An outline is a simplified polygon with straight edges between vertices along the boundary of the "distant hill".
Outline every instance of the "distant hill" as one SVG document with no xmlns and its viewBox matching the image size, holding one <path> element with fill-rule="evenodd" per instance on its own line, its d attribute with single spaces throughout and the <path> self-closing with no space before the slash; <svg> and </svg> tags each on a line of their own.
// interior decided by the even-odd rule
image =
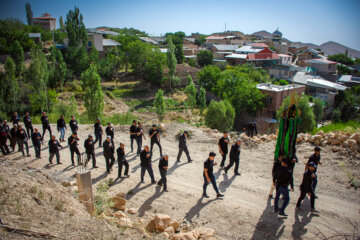
<svg viewBox="0 0 360 240">
<path fill-rule="evenodd" d="M 265 38 L 270 38 L 270 39 L 272 38 L 272 34 L 270 32 L 263 30 L 261 31 L 255 32 L 251 35 L 256 35 L 261 36 Z"/>
<path fill-rule="evenodd" d="M 291 42 L 291 46 L 299 47 L 303 47 L 306 46 L 310 49 L 320 48 L 320 46 L 310 43 L 295 42 Z"/>
<path fill-rule="evenodd" d="M 329 41 L 325 43 L 320 45 L 320 47 L 325 54 L 330 55 L 341 53 L 345 53 L 346 50 L 348 50 L 348 56 L 353 57 L 360 58 L 360 51 L 355 50 L 333 41 Z"/>
</svg>

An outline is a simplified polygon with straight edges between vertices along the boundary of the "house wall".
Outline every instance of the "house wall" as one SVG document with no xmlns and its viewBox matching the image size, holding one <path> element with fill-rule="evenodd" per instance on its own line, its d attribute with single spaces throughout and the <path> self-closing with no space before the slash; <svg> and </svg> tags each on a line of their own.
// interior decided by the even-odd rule
<svg viewBox="0 0 360 240">
<path fill-rule="evenodd" d="M 318 72 L 327 73 L 336 73 L 337 68 L 337 64 L 330 64 L 314 63 L 310 63 L 309 65 L 313 68 L 317 70 Z"/>
<path fill-rule="evenodd" d="M 34 19 L 33 24 L 36 25 L 40 26 L 41 27 L 45 30 L 47 30 L 51 31 L 56 29 L 56 19 L 52 20 L 48 19 L 41 19 L 43 20 L 38 19 Z"/>
<path fill-rule="evenodd" d="M 96 51 L 102 52 L 104 51 L 103 46 L 103 36 L 100 34 L 94 34 L 89 36 L 88 35 L 88 44 L 87 48 L 91 48 L 93 45 L 98 50 Z M 91 43 L 90 45 L 89 43 L 90 41 Z"/>
</svg>

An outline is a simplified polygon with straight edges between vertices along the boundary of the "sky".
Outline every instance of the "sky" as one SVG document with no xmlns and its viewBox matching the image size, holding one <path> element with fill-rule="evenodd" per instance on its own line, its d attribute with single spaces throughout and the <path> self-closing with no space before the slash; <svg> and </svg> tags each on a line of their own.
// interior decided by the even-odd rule
<svg viewBox="0 0 360 240">
<path fill-rule="evenodd" d="M 180 1 L 170 0 L 60 0 L 0 0 L 0 19 L 11 18 L 17 18 L 26 23 L 25 3 L 29 1 L 35 18 L 46 11 L 58 20 L 61 15 L 65 21 L 67 12 L 77 6 L 83 15 L 85 26 L 89 28 L 101 26 L 118 27 L 132 27 L 144 31 L 150 35 L 158 35 L 170 32 L 182 31 L 189 35 L 195 32 L 206 34 L 224 31 L 226 26 L 227 30 L 240 31 L 247 34 L 262 30 L 272 32 L 278 28 L 282 33 L 284 37 L 292 41 L 299 41 L 308 43 L 321 44 L 331 40 L 360 51 L 360 16 L 359 12 L 360 6 L 360 0 L 245 0 L 227 0 L 223 1 L 215 0 L 184 0 Z"/>
</svg>

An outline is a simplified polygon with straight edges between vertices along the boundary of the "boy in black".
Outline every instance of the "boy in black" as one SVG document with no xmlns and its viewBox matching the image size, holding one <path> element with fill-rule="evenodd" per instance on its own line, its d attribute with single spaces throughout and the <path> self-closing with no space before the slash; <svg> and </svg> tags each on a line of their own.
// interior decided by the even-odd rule
<svg viewBox="0 0 360 240">
<path fill-rule="evenodd" d="M 64 138 L 65 136 L 65 130 L 67 129 L 66 124 L 64 118 L 64 117 L 65 116 L 61 115 L 57 122 L 57 129 L 58 133 L 60 130 L 60 139 L 59 137 L 60 142 L 65 142 Z"/>
<path fill-rule="evenodd" d="M 78 125 L 77 121 L 74 116 L 75 115 L 71 115 L 71 120 L 69 121 L 69 125 L 71 129 L 72 133 L 77 133 L 78 129 Z"/>
<path fill-rule="evenodd" d="M 50 135 L 50 139 L 52 135 L 52 133 L 48 117 L 47 118 L 46 112 L 43 112 L 42 115 L 41 120 L 43 129 L 42 140 L 43 141 L 44 139 L 46 130 L 48 130 Z"/>
<path fill-rule="evenodd" d="M 41 158 L 41 134 L 39 133 L 37 128 L 36 127 L 34 131 L 31 136 L 31 137 L 35 152 L 36 158 Z"/>
<path fill-rule="evenodd" d="M 274 178 L 275 173 L 278 167 L 279 168 L 281 165 L 281 163 L 283 159 L 283 156 L 280 155 L 278 158 L 279 159 L 274 160 L 272 171 L 272 177 Z M 275 185 L 273 181 L 272 181 L 270 190 L 269 194 L 269 198 L 272 199 L 273 197 L 273 192 L 275 189 Z"/>
<path fill-rule="evenodd" d="M 114 129 L 109 121 L 107 128 L 106 126 L 106 128 L 105 133 L 106 131 L 106 135 L 111 137 L 111 141 L 114 146 Z"/>
<path fill-rule="evenodd" d="M 136 140 L 137 131 L 136 120 L 133 120 L 133 123 L 131 127 L 130 128 L 129 135 L 130 133 L 131 147 L 131 152 L 133 152 L 133 142 L 135 138 Z"/>
<path fill-rule="evenodd" d="M 273 182 L 276 187 L 275 208 L 274 213 L 279 212 L 279 215 L 286 216 L 288 215 L 284 212 L 290 200 L 288 186 L 290 185 L 291 186 L 291 190 L 294 191 L 293 184 L 293 176 L 291 170 L 288 169 L 287 165 L 286 160 L 282 160 L 281 162 L 281 166 L 277 168 L 274 174 L 273 178 Z M 281 194 L 285 198 L 282 206 L 280 210 L 278 206 L 278 202 Z"/>
<path fill-rule="evenodd" d="M 4 156 L 5 155 L 10 154 L 9 147 L 8 149 L 7 143 L 7 139 L 10 138 L 10 130 L 6 120 L 3 120 L 2 124 L 0 126 L 0 148 Z"/>
<path fill-rule="evenodd" d="M 16 124 L 14 124 L 12 129 L 10 130 L 10 134 L 11 138 L 10 145 L 12 149 L 12 152 L 16 151 L 15 150 L 16 143 L 18 143 L 17 139 L 17 135 L 18 127 Z M 20 152 L 20 148 L 18 144 L 18 146 Z"/>
<path fill-rule="evenodd" d="M 105 158 L 106 164 L 106 170 L 109 174 L 112 169 L 113 165 L 115 161 L 114 155 L 115 151 L 115 148 L 111 141 L 111 137 L 109 136 L 107 136 L 107 137 L 103 144 L 103 154 Z"/>
<path fill-rule="evenodd" d="M 154 178 L 152 166 L 151 159 L 151 155 L 149 151 L 149 146 L 145 146 L 143 151 L 142 151 L 140 155 L 141 165 L 140 163 L 141 169 L 141 183 L 144 183 L 144 176 L 146 171 L 148 171 L 149 174 L 151 179 L 152 184 L 155 184 L 156 182 Z"/>
<path fill-rule="evenodd" d="M 159 169 L 161 177 L 160 181 L 158 183 L 159 186 L 162 186 L 163 184 L 163 191 L 166 192 L 167 192 L 167 180 L 166 175 L 167 177 L 168 163 L 168 155 L 166 154 L 160 159 L 159 164 Z"/>
<path fill-rule="evenodd" d="M 222 160 L 220 166 L 221 170 L 224 167 L 227 153 L 228 153 L 228 144 L 230 144 L 230 141 L 228 137 L 228 132 L 224 130 L 223 137 L 220 138 L 218 143 L 219 151 L 222 156 Z"/>
<path fill-rule="evenodd" d="M 230 161 L 229 165 L 225 168 L 225 173 L 229 172 L 228 171 L 233 165 L 235 162 L 235 166 L 234 173 L 236 175 L 241 175 L 238 171 L 240 159 L 240 154 L 241 150 L 240 146 L 241 144 L 241 140 L 239 139 L 237 139 L 236 143 L 232 145 L 230 152 Z"/>
<path fill-rule="evenodd" d="M 137 132 L 136 137 L 137 146 L 138 146 L 137 152 L 137 156 L 140 155 L 142 146 L 142 138 L 144 137 L 145 141 L 146 139 L 146 138 L 142 128 L 142 124 L 139 122 L 138 121 L 138 126 L 136 132 Z"/>
<path fill-rule="evenodd" d="M 98 118 L 96 123 L 94 125 L 94 129 L 95 139 L 96 137 L 94 144 L 95 145 L 99 140 L 99 149 L 101 146 L 102 140 L 102 136 L 103 132 L 100 119 Z"/>
<path fill-rule="evenodd" d="M 184 151 L 187 157 L 189 163 L 193 161 L 191 160 L 187 145 L 186 140 L 188 136 L 188 131 L 184 131 L 184 133 L 180 135 L 179 140 L 179 150 L 177 158 L 177 162 L 180 162 L 180 159 L 183 151 Z"/>
<path fill-rule="evenodd" d="M 84 147 L 86 151 L 87 157 L 86 164 L 85 164 L 86 166 L 90 159 L 91 157 L 92 159 L 92 164 L 93 168 L 99 168 L 96 165 L 95 148 L 95 144 L 93 140 L 93 136 L 92 135 L 88 135 L 88 140 L 87 138 L 84 142 Z"/>
<path fill-rule="evenodd" d="M 55 155 L 56 155 L 57 164 L 63 164 L 60 161 L 59 147 L 63 148 L 60 144 L 58 140 L 55 139 L 57 138 L 53 135 L 49 141 L 49 163 L 52 164 L 52 160 Z"/>
<path fill-rule="evenodd" d="M 157 144 L 159 148 L 160 153 L 160 157 L 162 157 L 162 149 L 160 143 L 160 139 L 159 130 L 157 128 L 156 124 L 153 124 L 152 128 L 149 132 L 149 135 L 151 139 L 151 142 L 150 153 L 152 157 L 153 145 L 156 144 Z"/>
<path fill-rule="evenodd" d="M 32 134 L 34 130 L 33 131 L 33 127 L 32 124 L 31 119 L 28 112 L 27 111 L 23 119 L 24 125 L 25 125 L 28 136 L 32 136 L 30 135 L 30 131 L 31 129 L 31 134 Z"/>
<path fill-rule="evenodd" d="M 21 152 L 22 152 L 23 156 L 25 156 L 24 149 L 24 143 L 26 147 L 27 157 L 30 157 L 28 143 L 28 137 L 25 130 L 22 127 L 22 125 L 19 125 L 18 128 L 17 134 L 17 138 Z"/>
<path fill-rule="evenodd" d="M 315 195 L 312 187 L 312 183 L 314 179 L 316 179 L 315 171 L 316 167 L 316 165 L 312 162 L 310 162 L 307 167 L 308 167 L 303 176 L 303 180 L 300 186 L 301 193 L 296 206 L 297 210 L 300 210 L 300 206 L 302 201 L 305 197 L 307 193 L 310 194 L 311 212 L 317 212 L 319 211 L 315 210 Z"/>
<path fill-rule="evenodd" d="M 71 157 L 72 166 L 75 166 L 74 159 L 74 153 L 78 154 L 77 155 L 77 159 L 78 166 L 80 163 L 80 156 L 81 158 L 80 152 L 77 145 L 78 145 L 79 138 L 78 137 L 76 133 L 73 133 L 68 139 L 68 144 L 70 149 Z"/>
<path fill-rule="evenodd" d="M 118 178 L 120 178 L 122 177 L 121 174 L 123 166 L 125 166 L 124 176 L 129 177 L 128 173 L 129 165 L 126 159 L 125 160 L 125 155 L 124 144 L 122 143 L 120 143 L 120 147 L 117 149 L 118 167 Z"/>
<path fill-rule="evenodd" d="M 218 164 L 214 161 L 216 155 L 214 152 L 210 152 L 209 155 L 208 159 L 204 162 L 204 169 L 203 176 L 204 180 L 203 191 L 203 197 L 208 198 L 210 197 L 206 194 L 206 189 L 208 184 L 211 182 L 215 191 L 216 191 L 217 195 L 217 197 L 221 197 L 225 196 L 221 194 L 220 193 L 217 187 L 216 180 L 216 179 L 213 173 L 213 166 Z"/>
<path fill-rule="evenodd" d="M 306 166 L 306 170 L 309 163 L 313 163 L 315 164 L 315 168 L 314 173 L 315 177 L 312 182 L 312 187 L 315 199 L 316 198 L 317 198 L 316 192 L 317 180 L 317 176 L 316 171 L 317 173 L 317 167 L 323 163 L 319 160 L 321 159 L 320 152 L 321 151 L 320 147 L 315 147 L 314 152 L 315 153 L 310 156 Z"/>
<path fill-rule="evenodd" d="M 20 118 L 17 113 L 17 112 L 14 112 L 14 113 L 10 120 L 13 124 L 17 124 L 17 126 L 20 120 Z"/>
</svg>

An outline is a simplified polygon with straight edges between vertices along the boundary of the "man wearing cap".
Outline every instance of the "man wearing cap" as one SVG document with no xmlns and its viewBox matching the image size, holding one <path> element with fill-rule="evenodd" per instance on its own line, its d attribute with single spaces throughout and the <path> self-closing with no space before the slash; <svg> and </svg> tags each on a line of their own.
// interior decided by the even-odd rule
<svg viewBox="0 0 360 240">
<path fill-rule="evenodd" d="M 60 144 L 58 140 L 57 141 L 55 135 L 52 135 L 50 140 L 49 141 L 49 163 L 52 164 L 52 160 L 55 155 L 56 155 L 56 158 L 57 164 L 63 164 L 60 162 L 60 158 L 59 147 L 63 148 Z"/>
<path fill-rule="evenodd" d="M 131 147 L 131 152 L 133 152 L 133 142 L 136 138 L 137 133 L 137 129 L 136 120 L 133 120 L 133 123 L 131 127 L 130 128 L 129 135 L 130 133 Z"/>
<path fill-rule="evenodd" d="M 108 125 L 105 130 L 106 134 L 106 135 L 111 137 L 111 141 L 114 146 L 114 129 L 111 124 L 112 123 L 108 122 Z"/>
<path fill-rule="evenodd" d="M 241 140 L 239 139 L 237 139 L 236 143 L 233 144 L 230 151 L 230 161 L 229 165 L 225 168 L 225 173 L 229 172 L 228 171 L 233 165 L 235 162 L 235 166 L 234 173 L 236 175 L 241 175 L 238 171 L 239 164 L 240 160 L 241 146 L 240 148 L 241 142 Z"/>
<path fill-rule="evenodd" d="M 98 118 L 96 123 L 94 125 L 94 129 L 95 139 L 96 137 L 94 144 L 95 145 L 99 140 L 99 148 L 101 147 L 102 139 L 103 130 L 102 129 L 100 118 Z"/>
<path fill-rule="evenodd" d="M 26 147 L 27 157 L 28 157 L 32 156 L 29 154 L 28 137 L 25 130 L 22 127 L 22 125 L 18 125 L 17 138 L 19 144 L 20 150 L 22 152 L 23 156 L 25 156 L 24 147 L 24 143 Z"/>
<path fill-rule="evenodd" d="M 228 137 L 228 132 L 226 131 L 223 132 L 223 137 L 220 138 L 218 143 L 219 151 L 222 157 L 222 162 L 221 160 L 220 168 L 223 168 L 225 164 L 226 156 L 228 152 L 228 144 L 230 144 L 230 141 Z"/>
<path fill-rule="evenodd" d="M 0 148 L 4 156 L 5 155 L 10 154 L 9 147 L 8 149 L 7 143 L 7 139 L 10 138 L 10 130 L 6 120 L 3 120 L 2 125 L 0 127 Z"/>
<path fill-rule="evenodd" d="M 11 140 L 10 141 L 10 147 L 12 148 L 12 152 L 16 151 L 15 150 L 16 142 L 17 144 L 18 142 L 17 139 L 17 134 L 18 128 L 17 124 L 14 124 L 10 131 Z M 18 146 L 18 151 L 20 151 L 20 148 L 19 143 Z"/>
<path fill-rule="evenodd" d="M 180 159 L 183 152 L 184 151 L 187 157 L 189 163 L 192 162 L 188 149 L 186 140 L 187 140 L 188 135 L 188 131 L 184 131 L 184 133 L 179 136 L 179 151 L 177 157 L 177 162 L 180 162 Z"/>
<path fill-rule="evenodd" d="M 314 167 L 315 167 L 314 173 L 315 177 L 312 182 L 312 186 L 314 197 L 317 198 L 316 192 L 317 180 L 317 176 L 316 171 L 317 173 L 317 167 L 320 165 L 322 165 L 320 153 L 321 149 L 318 146 L 314 148 L 314 154 L 313 154 L 310 156 L 305 169 L 307 169 L 309 163 L 314 163 Z"/>
<path fill-rule="evenodd" d="M 39 133 L 37 128 L 35 128 L 34 131 L 31 136 L 31 139 L 34 147 L 36 158 L 41 158 L 41 137 L 42 137 L 40 133 Z"/>
<path fill-rule="evenodd" d="M 99 168 L 96 165 L 95 148 L 95 144 L 93 140 L 93 136 L 91 134 L 87 136 L 89 138 L 84 141 L 84 147 L 86 151 L 87 157 L 87 158 L 85 166 L 89 161 L 91 157 L 92 159 L 92 164 L 93 168 Z"/>
<path fill-rule="evenodd" d="M 60 130 L 60 139 L 59 137 L 60 142 L 65 142 L 64 138 L 65 136 L 65 129 L 67 129 L 66 124 L 64 118 L 64 117 L 62 114 L 59 119 L 57 121 L 57 129 L 58 133 Z"/>
<path fill-rule="evenodd" d="M 23 119 L 24 125 L 25 125 L 28 136 L 32 136 L 30 135 L 30 131 L 31 129 L 31 134 L 32 134 L 34 130 L 33 131 L 33 127 L 32 124 L 31 119 L 28 112 L 27 111 Z"/>
<path fill-rule="evenodd" d="M 75 154 L 76 152 L 78 161 L 77 162 L 79 166 L 80 162 L 80 159 L 81 155 L 77 145 L 78 145 L 79 138 L 76 133 L 72 133 L 72 134 L 68 139 L 68 144 L 70 149 L 71 157 L 72 166 L 75 166 L 74 159 L 74 152 Z"/>
<path fill-rule="evenodd" d="M 138 124 L 136 132 L 137 132 L 136 137 L 137 147 L 138 145 L 137 151 L 137 155 L 140 155 L 142 146 L 142 138 L 144 137 L 145 141 L 146 139 L 146 138 L 142 128 L 142 125 L 139 121 Z"/>
<path fill-rule="evenodd" d="M 288 186 L 290 185 L 291 186 L 291 190 L 294 191 L 293 184 L 293 177 L 292 172 L 288 169 L 286 160 L 282 160 L 281 162 L 281 166 L 277 168 L 274 174 L 273 178 L 273 182 L 276 187 L 275 207 L 274 212 L 279 212 L 279 215 L 283 216 L 287 216 L 286 212 L 285 214 L 285 209 L 290 201 L 289 192 Z M 281 194 L 285 198 L 282 206 L 280 210 L 278 206 L 278 202 Z"/>
<path fill-rule="evenodd" d="M 114 155 L 115 151 L 115 148 L 111 141 L 111 137 L 109 136 L 107 136 L 107 137 L 103 144 L 103 154 L 105 158 L 106 164 L 106 170 L 110 175 L 110 171 L 112 170 L 113 165 L 115 161 Z"/>
<path fill-rule="evenodd" d="M 144 183 L 144 176 L 146 171 L 147 171 L 151 179 L 151 183 L 153 184 L 157 183 L 156 182 L 154 178 L 152 166 L 151 159 L 151 155 L 149 151 L 149 146 L 145 146 L 143 151 L 142 151 L 140 155 L 141 165 L 140 163 L 141 169 L 141 183 Z"/>
<path fill-rule="evenodd" d="M 69 121 L 69 125 L 71 129 L 72 133 L 77 133 L 78 131 L 78 125 L 77 121 L 74 116 L 75 115 L 71 115 L 71 120 Z"/>
<path fill-rule="evenodd" d="M 307 193 L 310 195 L 311 212 L 315 213 L 319 211 L 315 210 L 315 195 L 312 187 L 312 183 L 314 179 L 316 179 L 315 171 L 316 167 L 316 164 L 313 162 L 311 162 L 307 164 L 307 169 L 303 175 L 303 179 L 301 184 L 300 187 L 301 193 L 296 205 L 296 209 L 299 210 L 300 210 L 301 203 L 302 201 L 305 197 Z"/>
<path fill-rule="evenodd" d="M 126 159 L 125 160 L 125 155 L 124 144 L 122 143 L 120 143 L 120 147 L 117 149 L 118 167 L 118 178 L 120 178 L 122 177 L 121 174 L 123 166 L 125 166 L 124 176 L 127 177 L 129 177 L 128 173 L 129 165 Z"/>
<path fill-rule="evenodd" d="M 43 112 L 42 115 L 41 120 L 43 129 L 42 140 L 43 141 L 44 139 L 46 130 L 50 131 L 49 132 L 50 137 L 51 139 L 52 133 L 48 117 L 46 114 L 46 112 Z"/>
<path fill-rule="evenodd" d="M 167 192 L 167 179 L 168 161 L 168 155 L 166 154 L 160 159 L 159 164 L 159 169 L 161 177 L 160 181 L 158 183 L 159 186 L 162 186 L 163 184 L 163 191 L 166 192 Z"/>
<path fill-rule="evenodd" d="M 20 117 L 19 117 L 17 112 L 14 112 L 13 115 L 10 120 L 13 124 L 17 124 L 17 126 L 20 120 Z"/>
<path fill-rule="evenodd" d="M 218 198 L 224 196 L 219 191 L 216 183 L 216 179 L 213 173 L 213 166 L 217 165 L 216 161 L 215 163 L 214 160 L 216 155 L 214 152 L 210 152 L 209 155 L 208 159 L 204 162 L 204 169 L 203 176 L 204 180 L 203 191 L 203 197 L 208 198 L 210 197 L 206 194 L 207 185 L 211 182 L 215 191 L 216 191 L 217 195 Z"/>
<path fill-rule="evenodd" d="M 160 144 L 160 139 L 159 130 L 157 128 L 156 124 L 153 124 L 152 128 L 149 132 L 149 134 L 151 141 L 150 153 L 152 157 L 153 148 L 154 144 L 158 144 L 157 145 L 159 148 L 160 153 L 160 157 L 162 157 L 162 148 Z"/>
</svg>

